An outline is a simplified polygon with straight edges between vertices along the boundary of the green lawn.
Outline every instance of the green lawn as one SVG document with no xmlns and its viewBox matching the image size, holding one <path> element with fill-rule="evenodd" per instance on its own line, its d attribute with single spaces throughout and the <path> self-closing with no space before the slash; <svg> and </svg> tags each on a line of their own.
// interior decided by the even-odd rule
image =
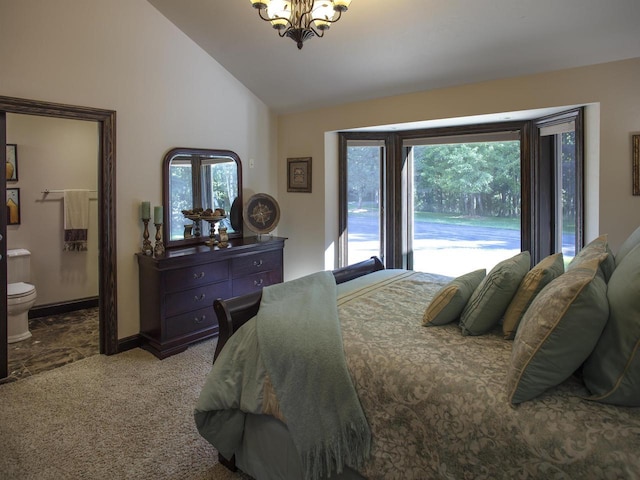
<svg viewBox="0 0 640 480">
<path fill-rule="evenodd" d="M 481 226 L 516 230 L 520 230 L 520 218 L 482 217 L 476 216 L 474 217 L 450 214 L 446 214 L 422 212 L 416 212 L 415 216 L 418 221 L 422 220 L 433 223 L 452 224 L 470 226 Z M 378 213 L 375 207 L 370 209 L 363 209 L 356 211 L 349 210 L 349 216 L 376 216 Z"/>
<path fill-rule="evenodd" d="M 456 225 L 475 226 L 480 226 L 516 230 L 520 229 L 520 218 L 493 217 L 467 216 L 460 215 L 420 212 L 416 212 L 415 215 L 416 220 L 422 220 L 434 223 L 452 224 Z"/>
</svg>

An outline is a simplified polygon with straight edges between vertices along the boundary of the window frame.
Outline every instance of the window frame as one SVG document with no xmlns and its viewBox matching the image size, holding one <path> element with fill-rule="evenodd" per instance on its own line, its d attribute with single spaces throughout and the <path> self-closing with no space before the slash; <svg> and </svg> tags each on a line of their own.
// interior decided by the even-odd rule
<svg viewBox="0 0 640 480">
<path fill-rule="evenodd" d="M 540 187 L 548 173 L 540 160 L 541 145 L 540 129 L 551 124 L 575 121 L 576 145 L 576 254 L 583 245 L 584 225 L 583 108 L 578 108 L 556 114 L 530 120 L 489 123 L 462 126 L 400 131 L 351 132 L 347 131 L 339 132 L 339 234 L 338 251 L 339 267 L 346 266 L 348 241 L 347 222 L 347 144 L 349 140 L 383 140 L 385 144 L 385 157 L 381 166 L 383 191 L 381 200 L 382 250 L 384 254 L 383 262 L 387 268 L 409 268 L 411 252 L 404 252 L 409 220 L 403 217 L 407 206 L 407 199 L 403 197 L 403 185 L 406 181 L 406 161 L 404 141 L 420 138 L 482 134 L 519 130 L 521 155 L 521 251 L 530 251 L 533 265 L 538 262 L 556 248 L 549 246 L 548 239 L 555 236 L 555 226 L 547 220 L 554 217 L 549 211 L 555 204 L 553 189 Z"/>
<path fill-rule="evenodd" d="M 373 132 L 348 132 L 347 136 L 339 133 L 339 186 L 338 190 L 339 204 L 338 223 L 339 221 L 338 256 L 339 266 L 346 266 L 348 262 L 348 174 L 347 156 L 348 143 L 350 140 L 357 141 L 384 141 L 384 152 L 381 159 L 380 172 L 380 184 L 381 188 L 380 195 L 380 221 L 381 229 L 380 236 L 382 244 L 380 249 L 382 253 L 382 263 L 393 248 L 388 248 L 388 227 L 386 223 L 386 203 L 389 196 L 387 181 L 388 164 L 392 159 L 389 151 L 390 135 L 386 133 L 380 134 Z"/>
<path fill-rule="evenodd" d="M 533 140 L 535 161 L 534 174 L 539 188 L 534 193 L 533 205 L 536 213 L 534 217 L 537 235 L 536 244 L 538 248 L 536 259 L 540 260 L 551 253 L 555 253 L 557 235 L 555 217 L 557 211 L 555 189 L 557 181 L 556 174 L 558 170 L 558 150 L 555 142 L 544 140 L 551 135 L 543 135 L 542 131 L 551 127 L 573 122 L 575 135 L 576 226 L 575 251 L 576 255 L 584 245 L 584 108 L 580 107 L 540 118 L 533 121 Z M 544 181 L 545 176 L 549 181 Z M 549 224 L 549 228 L 543 227 Z"/>
</svg>

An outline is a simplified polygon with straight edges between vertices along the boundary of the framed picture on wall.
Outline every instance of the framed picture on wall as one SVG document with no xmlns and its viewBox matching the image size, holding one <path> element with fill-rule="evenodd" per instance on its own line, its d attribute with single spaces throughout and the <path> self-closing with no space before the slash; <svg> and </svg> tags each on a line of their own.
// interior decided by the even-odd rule
<svg viewBox="0 0 640 480">
<path fill-rule="evenodd" d="M 17 148 L 17 144 L 6 144 L 6 181 L 13 182 L 18 180 L 18 167 Z"/>
<path fill-rule="evenodd" d="M 312 182 L 311 157 L 306 157 L 302 158 L 287 158 L 287 165 L 288 177 L 287 192 L 302 192 L 311 193 Z"/>
<path fill-rule="evenodd" d="M 21 220 L 20 211 L 20 188 L 6 188 L 7 225 L 19 225 Z"/>
</svg>

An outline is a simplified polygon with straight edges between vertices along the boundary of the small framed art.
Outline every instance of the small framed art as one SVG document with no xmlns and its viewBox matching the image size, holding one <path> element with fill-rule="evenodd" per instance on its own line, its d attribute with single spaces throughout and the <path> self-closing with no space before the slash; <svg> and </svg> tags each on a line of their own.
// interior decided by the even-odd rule
<svg viewBox="0 0 640 480">
<path fill-rule="evenodd" d="M 15 144 L 6 144 L 6 181 L 13 182 L 18 180 L 18 168 L 17 145 Z"/>
<path fill-rule="evenodd" d="M 287 192 L 303 192 L 310 193 L 312 190 L 312 157 L 305 157 L 301 158 L 287 158 L 287 176 L 288 180 L 287 187 Z"/>
<path fill-rule="evenodd" d="M 633 189 L 633 195 L 640 195 L 640 135 L 632 135 L 632 167 Z"/>
<path fill-rule="evenodd" d="M 6 191 L 7 224 L 8 225 L 20 225 L 20 188 L 7 188 Z"/>
</svg>

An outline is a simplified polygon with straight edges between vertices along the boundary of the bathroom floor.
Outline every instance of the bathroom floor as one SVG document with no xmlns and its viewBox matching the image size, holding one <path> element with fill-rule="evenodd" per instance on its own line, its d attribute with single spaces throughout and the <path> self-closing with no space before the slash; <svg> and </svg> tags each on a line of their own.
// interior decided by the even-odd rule
<svg viewBox="0 0 640 480">
<path fill-rule="evenodd" d="M 35 318 L 28 320 L 32 336 L 28 339 L 8 345 L 8 357 L 9 377 L 0 382 L 5 383 L 14 381 L 82 359 L 99 353 L 99 309 L 95 307 L 62 314 L 56 316 Z"/>
</svg>

